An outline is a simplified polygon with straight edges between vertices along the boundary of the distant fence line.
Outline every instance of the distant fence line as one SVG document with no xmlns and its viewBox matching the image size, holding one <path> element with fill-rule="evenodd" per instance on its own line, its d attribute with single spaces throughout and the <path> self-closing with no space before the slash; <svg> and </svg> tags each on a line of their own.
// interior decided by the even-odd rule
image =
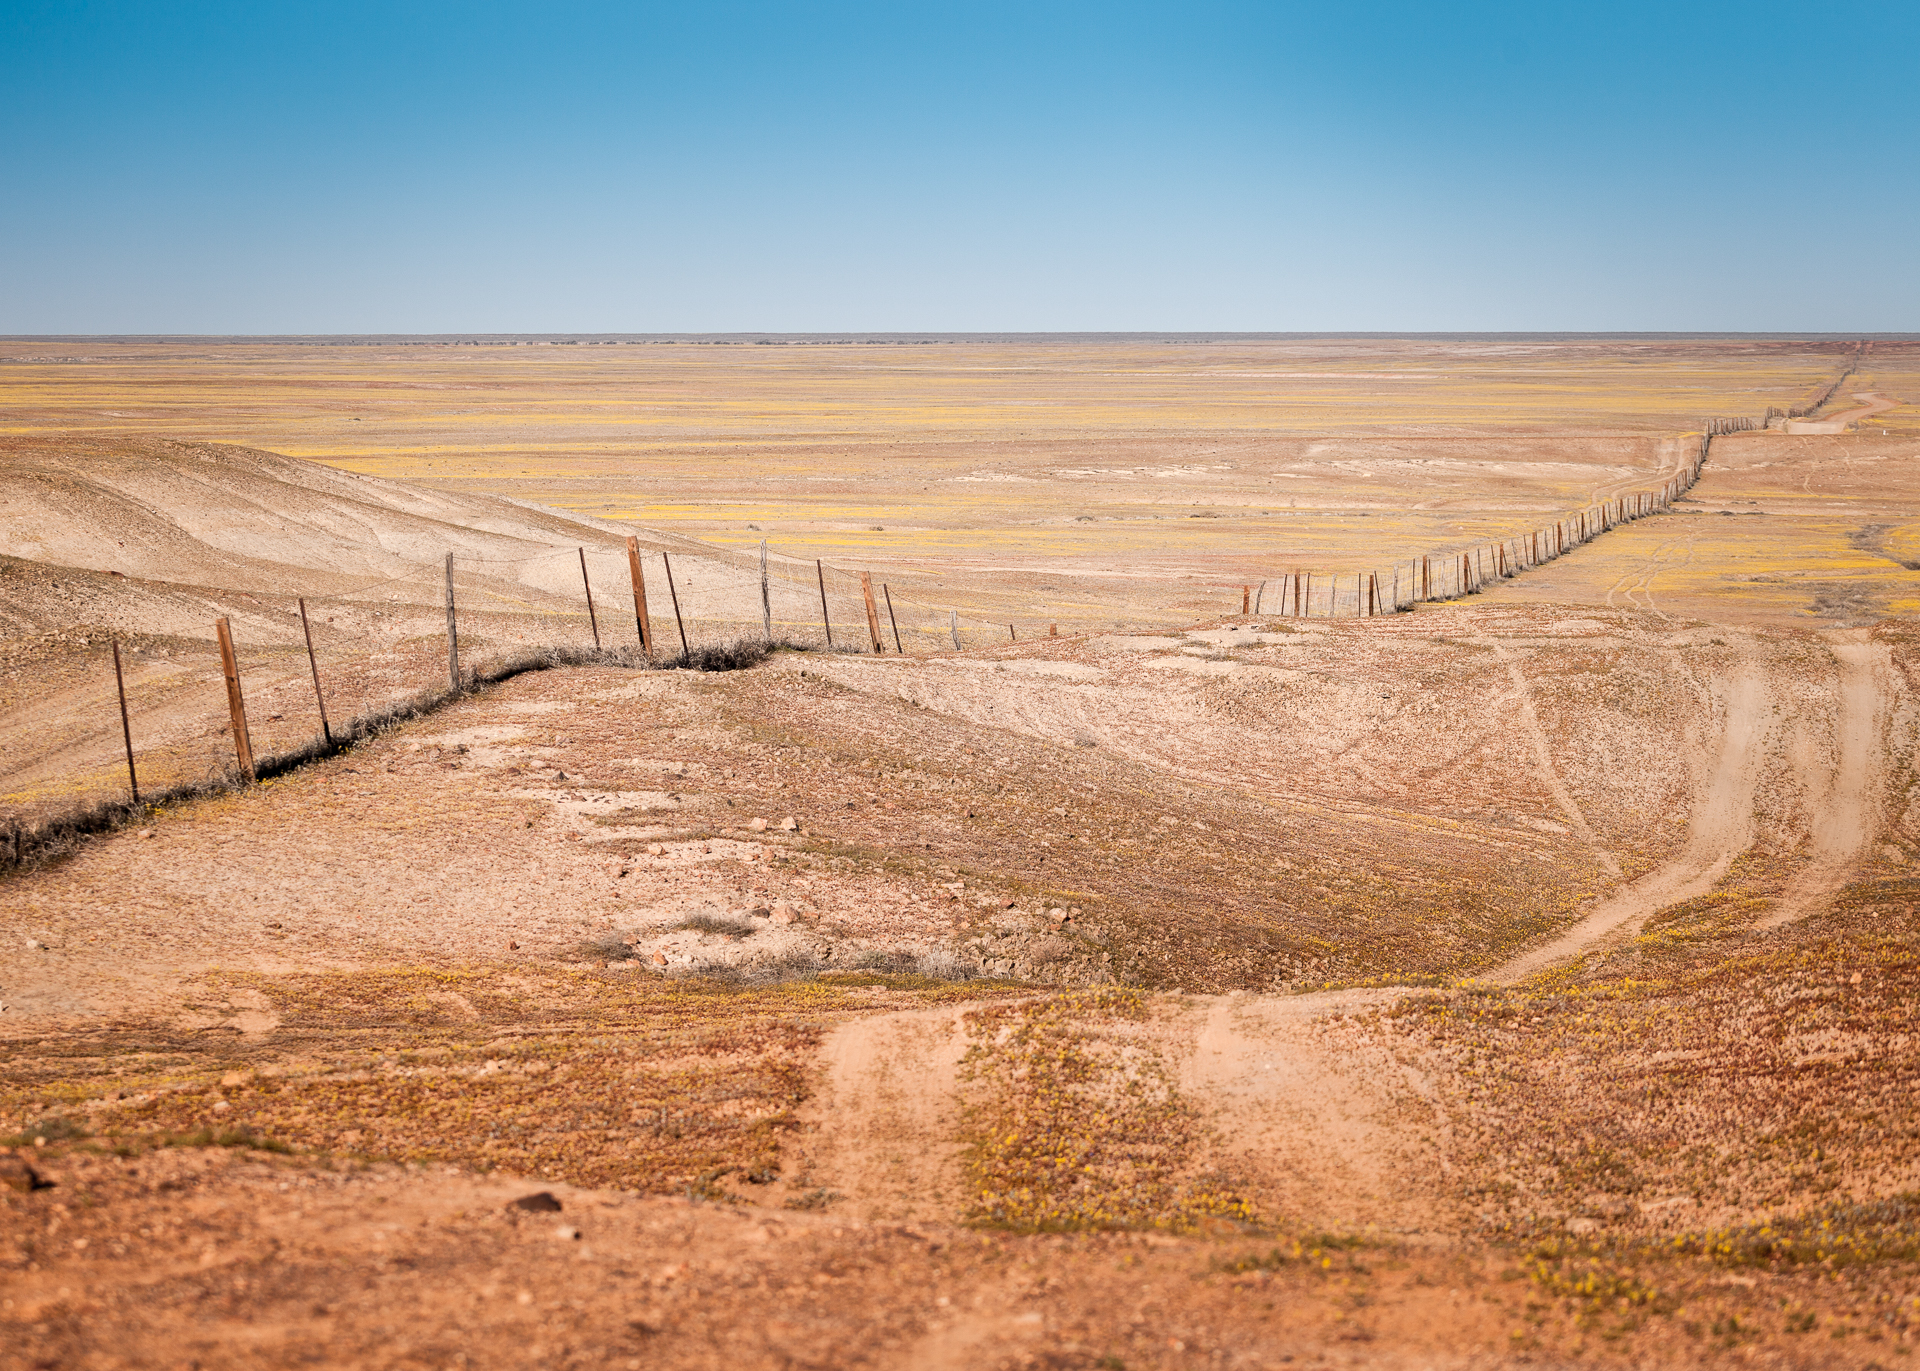
<svg viewBox="0 0 1920 1371">
<path fill-rule="evenodd" d="M 1416 604 L 1451 601 L 1476 593 L 1491 582 L 1511 578 L 1548 562 L 1618 526 L 1664 511 L 1696 483 L 1715 436 L 1764 428 L 1766 421 L 1744 417 L 1707 419 L 1695 451 L 1670 478 L 1656 486 L 1611 497 L 1527 533 L 1394 563 L 1385 570 L 1333 573 L 1301 569 L 1243 590 L 1243 612 L 1291 617 L 1368 617 L 1402 612 Z"/>
</svg>

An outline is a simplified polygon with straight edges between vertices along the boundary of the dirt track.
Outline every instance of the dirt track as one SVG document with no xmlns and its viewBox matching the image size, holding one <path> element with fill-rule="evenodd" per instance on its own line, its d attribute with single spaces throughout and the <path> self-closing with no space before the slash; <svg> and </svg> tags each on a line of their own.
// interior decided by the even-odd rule
<svg viewBox="0 0 1920 1371">
<path fill-rule="evenodd" d="M 1820 420 L 1799 419 L 1786 421 L 1785 432 L 1792 434 L 1842 434 L 1876 414 L 1900 408 L 1904 402 L 1871 392 L 1855 392 L 1851 398 L 1861 402 L 1857 407 L 1832 414 Z"/>
<path fill-rule="evenodd" d="M 963 493 L 1026 492 L 1073 528 L 901 530 L 819 438 L 806 532 L 890 555 L 909 544 L 986 585 L 1083 608 L 1097 630 L 911 657 L 795 652 L 725 675 L 584 669 L 525 675 L 265 787 L 176 809 L 0 885 L 20 937 L 0 948 L 0 1114 L 55 1189 L 0 1192 L 0 1368 L 92 1361 L 242 1363 L 993 1367 L 1696 1365 L 1727 1356 L 1792 1367 L 1881 1366 L 1911 1343 L 1920 1121 L 1886 1103 L 1912 1097 L 1920 823 L 1909 794 L 1920 719 L 1906 685 L 1920 647 L 1897 607 L 1916 561 L 1906 438 L 1730 434 L 1688 502 L 1463 602 L 1370 622 L 1224 616 L 1256 562 L 1340 549 L 1379 518 L 1382 542 L 1482 520 L 1463 494 L 1506 479 L 1502 518 L 1538 522 L 1541 503 L 1630 485 L 1673 455 L 1646 432 L 1553 439 L 1441 432 L 1322 436 L 1188 431 L 1161 415 L 1125 450 L 1100 451 L 1091 380 L 1069 431 L 990 455 L 987 438 L 901 457 L 895 474 Z M 282 633 L 287 611 L 263 586 L 170 584 L 121 566 L 40 577 L 12 598 L 47 635 L 22 662 L 36 702 L 8 722 L 41 733 L 52 701 L 101 703 L 98 661 L 53 637 L 148 609 L 196 619 L 215 600 Z M 1144 528 L 1154 540 L 1162 632 L 1110 630 Z M 369 512 L 369 542 L 427 546 L 460 497 Z M 726 459 L 694 443 L 658 465 L 724 484 Z M 268 526 L 243 509 L 204 519 L 199 544 Z M 487 538 L 580 536 L 524 510 Z M 1076 538 L 1074 564 L 1035 589 L 1032 556 Z M 43 530 L 114 558 L 76 509 Z M 1224 517 L 1232 503 L 1315 511 L 1315 524 Z M 1695 411 L 1691 384 L 1623 427 Z M 503 1209 L 535 1188 L 561 1196 L 561 1213 Z M 303 544 L 307 558 L 362 557 L 345 538 Z M 423 428 L 387 415 L 379 444 Z"/>
</svg>

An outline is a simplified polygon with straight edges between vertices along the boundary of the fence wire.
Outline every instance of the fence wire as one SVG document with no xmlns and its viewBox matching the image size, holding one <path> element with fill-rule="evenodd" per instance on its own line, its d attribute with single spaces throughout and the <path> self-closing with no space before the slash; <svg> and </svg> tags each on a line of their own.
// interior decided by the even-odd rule
<svg viewBox="0 0 1920 1371">
<path fill-rule="evenodd" d="M 972 650 L 1048 635 L 1059 624 L 1069 633 L 1114 626 L 1115 599 L 1132 627 L 1166 627 L 1227 609 L 1280 617 L 1366 617 L 1459 597 L 1553 559 L 1616 526 L 1664 510 L 1696 481 L 1714 435 L 1758 426 L 1752 419 L 1710 420 L 1693 456 L 1659 486 L 1610 498 L 1519 536 L 1453 548 L 1369 571 L 1285 568 L 1245 589 L 1244 603 L 1221 605 L 1218 586 L 1205 586 L 1207 601 L 1051 594 L 1049 615 L 1035 613 L 1036 594 L 953 583 L 925 569 L 860 571 L 759 548 L 732 549 L 656 532 L 585 546 L 535 548 L 507 557 L 456 548 L 442 561 L 369 577 L 316 576 L 312 593 L 227 595 L 237 684 L 255 760 L 305 755 L 425 693 L 460 688 L 538 653 L 588 661 L 595 649 L 663 667 L 745 643 L 919 655 Z M 124 733 L 112 665 L 82 701 L 50 720 L 38 745 L 23 745 L 0 774 L 0 865 L 22 859 L 24 835 L 63 813 L 128 797 L 127 732 L 143 797 L 234 780 L 240 763 L 223 659 L 215 644 L 192 637 L 132 638 L 121 645 L 127 725 Z"/>
</svg>

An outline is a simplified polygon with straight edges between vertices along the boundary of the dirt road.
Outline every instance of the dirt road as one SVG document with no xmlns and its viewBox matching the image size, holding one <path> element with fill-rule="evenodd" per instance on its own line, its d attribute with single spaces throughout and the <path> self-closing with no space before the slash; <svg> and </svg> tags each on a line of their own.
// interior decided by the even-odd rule
<svg viewBox="0 0 1920 1371">
<path fill-rule="evenodd" d="M 1757 662 L 1745 657 L 1738 672 L 1720 688 L 1722 728 L 1718 752 L 1697 787 L 1686 845 L 1678 856 L 1608 897 L 1562 937 L 1513 959 L 1490 976 L 1495 981 L 1510 983 L 1583 951 L 1615 933 L 1633 930 L 1661 908 L 1708 893 L 1751 841 L 1754 795 L 1766 741 L 1777 711 Z"/>
<path fill-rule="evenodd" d="M 1888 398 L 1875 392 L 1855 392 L 1851 398 L 1862 403 L 1856 407 L 1819 420 L 1789 420 L 1784 427 L 1788 434 L 1840 434 L 1875 414 L 1899 407 L 1904 401 Z"/>
<path fill-rule="evenodd" d="M 1894 676 L 1890 653 L 1884 645 L 1867 642 L 1865 631 L 1852 631 L 1831 646 L 1838 668 L 1838 715 L 1835 726 L 1836 762 L 1831 779 L 1818 793 L 1807 864 L 1796 875 L 1760 927 L 1773 928 L 1811 913 L 1846 883 L 1851 869 L 1873 842 L 1880 824 L 1882 760 L 1880 755 L 1883 720 L 1891 704 Z"/>
</svg>

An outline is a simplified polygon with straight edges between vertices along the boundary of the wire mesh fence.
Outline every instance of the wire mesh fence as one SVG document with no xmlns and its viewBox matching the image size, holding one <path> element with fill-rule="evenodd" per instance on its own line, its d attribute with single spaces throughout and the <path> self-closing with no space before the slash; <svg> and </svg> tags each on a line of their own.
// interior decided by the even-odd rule
<svg viewBox="0 0 1920 1371">
<path fill-rule="evenodd" d="M 979 613 L 980 588 L 956 586 L 925 570 L 859 571 L 786 555 L 769 547 L 732 549 L 656 533 L 501 556 L 456 548 L 437 563 L 405 563 L 397 573 L 350 580 L 334 575 L 288 593 L 234 592 L 220 597 L 222 635 L 231 653 L 198 636 L 132 635 L 113 648 L 118 665 L 49 708 L 43 727 L 0 766 L 0 866 L 18 863 L 62 834 L 113 825 L 145 805 L 235 784 L 318 755 L 480 683 L 548 664 L 583 663 L 662 668 L 729 666 L 772 647 L 926 655 L 973 650 L 1049 634 L 1057 620 L 1000 618 Z M 1287 617 L 1369 617 L 1470 594 L 1492 581 L 1544 564 L 1618 525 L 1664 510 L 1697 480 L 1714 435 L 1754 426 L 1744 421 L 1713 421 L 1690 459 L 1657 487 L 1617 495 L 1521 535 L 1443 551 L 1373 570 L 1326 572 L 1299 567 L 1243 588 L 1237 604 L 1210 588 L 1215 611 Z M 1134 627 L 1163 627 L 1194 618 L 1165 600 L 1138 606 Z"/>
</svg>

